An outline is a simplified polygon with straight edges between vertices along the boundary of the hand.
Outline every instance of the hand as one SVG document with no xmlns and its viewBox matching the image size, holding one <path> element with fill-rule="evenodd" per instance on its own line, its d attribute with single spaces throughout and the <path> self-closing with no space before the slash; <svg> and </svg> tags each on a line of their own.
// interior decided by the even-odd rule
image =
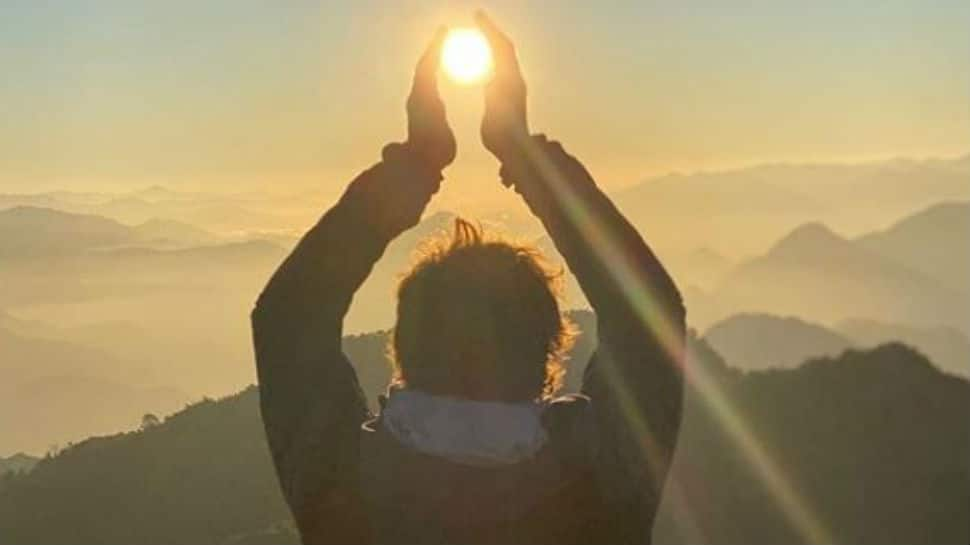
<svg viewBox="0 0 970 545">
<path fill-rule="evenodd" d="M 476 23 L 483 33 L 490 45 L 494 61 L 494 76 L 485 87 L 485 109 L 481 127 L 481 135 L 484 146 L 503 163 L 513 158 L 518 153 L 529 133 L 527 119 L 526 96 L 526 86 L 520 70 L 512 41 L 480 10 L 475 16 Z"/>
<path fill-rule="evenodd" d="M 417 64 L 412 89 L 406 104 L 408 119 L 408 132 L 407 147 L 422 157 L 431 168 L 442 170 L 454 160 L 456 153 L 456 141 L 453 133 L 447 122 L 444 105 L 439 95 L 437 87 L 437 74 L 442 44 L 448 29 L 440 26 L 434 37 Z"/>
</svg>

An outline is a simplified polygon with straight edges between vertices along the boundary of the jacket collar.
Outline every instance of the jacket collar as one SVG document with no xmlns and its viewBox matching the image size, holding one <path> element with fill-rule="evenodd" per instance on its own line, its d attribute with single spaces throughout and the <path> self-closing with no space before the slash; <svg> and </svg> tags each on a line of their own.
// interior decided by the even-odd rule
<svg viewBox="0 0 970 545">
<path fill-rule="evenodd" d="M 389 389 L 380 419 L 381 425 L 402 444 L 409 448 L 429 455 L 441 457 L 459 464 L 483 467 L 492 467 L 518 463 L 534 457 L 549 439 L 542 422 L 542 414 L 546 404 L 541 402 L 508 403 L 475 401 L 445 396 L 437 396 L 406 388 Z"/>
</svg>

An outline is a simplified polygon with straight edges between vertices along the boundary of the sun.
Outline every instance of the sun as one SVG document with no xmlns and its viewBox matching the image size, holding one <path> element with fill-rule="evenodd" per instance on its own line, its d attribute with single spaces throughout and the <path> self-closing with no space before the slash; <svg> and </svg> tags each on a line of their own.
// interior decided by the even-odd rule
<svg viewBox="0 0 970 545">
<path fill-rule="evenodd" d="M 445 71 L 452 79 L 461 84 L 472 84 L 483 80 L 492 71 L 492 58 L 490 48 L 485 38 L 477 29 L 452 29 L 445 39 L 442 49 L 441 62 Z"/>
</svg>

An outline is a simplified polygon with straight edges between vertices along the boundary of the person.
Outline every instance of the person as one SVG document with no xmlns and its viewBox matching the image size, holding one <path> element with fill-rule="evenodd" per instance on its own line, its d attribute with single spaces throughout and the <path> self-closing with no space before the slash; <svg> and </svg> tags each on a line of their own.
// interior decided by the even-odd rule
<svg viewBox="0 0 970 545">
<path fill-rule="evenodd" d="M 408 140 L 384 147 L 381 161 L 358 176 L 280 266 L 258 299 L 252 318 L 262 412 L 268 441 L 281 486 L 304 543 L 646 543 L 650 534 L 678 434 L 682 408 L 685 311 L 678 290 L 656 256 L 579 163 L 557 143 L 528 131 L 525 86 L 511 41 L 482 13 L 475 16 L 495 55 L 494 77 L 486 85 L 481 140 L 501 163 L 501 182 L 515 190 L 552 238 L 597 315 L 597 347 L 584 371 L 581 394 L 554 398 L 571 333 L 554 289 L 555 277 L 534 248 L 493 238 L 468 222 L 458 222 L 453 237 L 436 243 L 401 282 L 392 347 L 396 376 L 377 416 L 370 414 L 352 365 L 341 351 L 342 322 L 354 294 L 391 240 L 416 223 L 443 179 L 441 171 L 453 161 L 457 147 L 436 88 L 437 63 L 444 32 L 440 29 L 418 64 L 408 104 Z"/>
</svg>

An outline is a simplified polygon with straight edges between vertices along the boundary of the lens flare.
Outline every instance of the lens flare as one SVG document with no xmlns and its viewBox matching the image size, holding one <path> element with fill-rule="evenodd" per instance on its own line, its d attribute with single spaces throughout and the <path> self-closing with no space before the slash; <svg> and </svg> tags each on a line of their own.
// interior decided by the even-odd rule
<svg viewBox="0 0 970 545">
<path fill-rule="evenodd" d="M 455 29 L 450 31 L 444 42 L 442 49 L 441 63 L 445 71 L 452 79 L 461 84 L 472 84 L 483 80 L 492 71 L 492 59 L 490 47 L 482 34 L 474 29 Z"/>
<path fill-rule="evenodd" d="M 702 366 L 691 366 L 685 378 L 698 397 L 701 409 L 716 419 L 729 438 L 752 466 L 759 469 L 760 485 L 776 500 L 780 516 L 809 543 L 835 543 L 833 533 L 792 479 L 766 444 L 759 438 L 743 413 Z M 576 193 L 567 178 L 530 138 L 524 137 L 518 143 L 550 188 L 559 205 L 566 211 L 567 219 L 583 234 L 602 262 L 611 264 L 607 270 L 632 304 L 640 327 L 654 337 L 668 353 L 675 355 L 681 351 L 675 330 L 656 306 L 657 297 L 649 285 L 645 285 L 627 259 L 623 250 L 609 237 L 609 231 L 586 206 L 582 197 Z M 630 428 L 643 440 L 641 445 L 648 471 L 655 472 L 662 461 L 649 424 L 635 408 L 634 394 L 619 369 L 608 365 L 603 371 L 621 405 L 629 408 L 624 415 Z M 675 491 L 680 483 L 672 483 Z"/>
</svg>

